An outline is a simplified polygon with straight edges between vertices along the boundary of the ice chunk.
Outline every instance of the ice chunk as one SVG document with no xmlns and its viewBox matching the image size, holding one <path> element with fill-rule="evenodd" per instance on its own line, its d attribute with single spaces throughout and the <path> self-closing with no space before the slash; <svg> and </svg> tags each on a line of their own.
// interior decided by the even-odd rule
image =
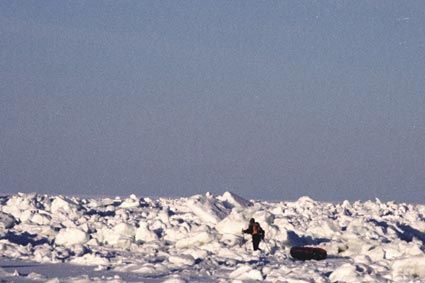
<svg viewBox="0 0 425 283">
<path fill-rule="evenodd" d="M 34 272 L 30 272 L 26 277 L 26 279 L 33 281 L 40 282 L 46 282 L 47 280 L 48 279 L 44 276 L 40 274 Z"/>
<path fill-rule="evenodd" d="M 378 246 L 379 247 L 374 247 L 376 246 L 366 249 L 368 250 L 363 253 L 368 256 L 372 259 L 372 260 L 376 262 L 377 261 L 382 260 L 385 256 L 385 252 L 383 248 Z"/>
<path fill-rule="evenodd" d="M 398 249 L 402 251 L 405 256 L 415 256 L 420 255 L 424 252 L 421 250 L 422 242 L 417 241 L 416 243 L 415 241 L 409 242 L 408 242 L 403 241 L 398 244 Z"/>
<path fill-rule="evenodd" d="M 425 280 L 425 257 L 424 255 L 420 255 L 418 256 L 414 256 L 401 259 L 395 261 L 392 265 L 392 274 L 395 280 L 398 276 L 402 275 L 405 275 L 415 277 L 424 278 Z"/>
<path fill-rule="evenodd" d="M 78 257 L 82 256 L 87 253 L 88 249 L 83 245 L 81 244 L 77 244 L 70 247 L 71 252 L 75 255 L 74 256 Z"/>
<path fill-rule="evenodd" d="M 191 255 L 173 255 L 168 257 L 169 262 L 174 264 L 178 266 L 181 266 L 190 265 L 194 264 L 195 260 Z"/>
<path fill-rule="evenodd" d="M 62 196 L 57 196 L 52 201 L 50 209 L 53 214 L 55 214 L 62 211 L 63 212 L 68 213 L 76 211 L 78 208 L 77 204 L 73 201 L 69 199 Z"/>
<path fill-rule="evenodd" d="M 136 230 L 134 226 L 126 223 L 121 222 L 117 224 L 111 229 L 105 226 L 99 226 L 96 233 L 92 236 L 102 243 L 125 249 L 128 249 L 134 241 Z M 89 241 L 89 245 L 96 244 L 96 242 Z"/>
<path fill-rule="evenodd" d="M 85 265 L 107 265 L 109 264 L 109 260 L 98 255 L 93 254 L 89 253 L 91 254 L 86 254 L 80 257 L 77 257 L 71 260 L 70 262 L 74 264 Z"/>
<path fill-rule="evenodd" d="M 29 195 L 21 193 L 16 194 L 18 195 L 14 195 L 8 199 L 6 205 L 1 208 L 2 211 L 9 214 L 14 216 L 14 218 L 20 220 L 21 216 L 21 214 L 27 211 L 29 211 L 28 212 L 37 210 L 36 204 L 35 195 Z"/>
<path fill-rule="evenodd" d="M 176 242 L 175 246 L 177 247 L 175 248 L 185 248 L 202 245 L 210 242 L 214 240 L 215 238 L 212 234 L 205 231 L 204 232 L 200 232 L 192 235 L 190 237 L 184 238 Z"/>
<path fill-rule="evenodd" d="M 262 274 L 261 271 L 254 269 L 253 270 L 251 266 L 243 265 L 235 270 L 229 274 L 229 278 L 233 279 L 242 280 L 257 280 L 261 281 L 264 279 Z"/>
<path fill-rule="evenodd" d="M 48 215 L 47 214 L 35 213 L 35 215 L 34 213 L 30 219 L 31 222 L 36 224 L 44 226 L 45 225 L 49 225 L 51 221 L 52 218 Z"/>
<path fill-rule="evenodd" d="M 385 253 L 385 259 L 393 259 L 398 258 L 403 255 L 402 251 L 399 250 L 398 247 L 394 246 L 390 246 L 385 248 L 384 247 Z"/>
<path fill-rule="evenodd" d="M 140 202 L 139 198 L 136 197 L 136 195 L 132 194 L 129 198 L 125 199 L 120 205 L 121 208 L 133 208 L 138 207 L 140 206 Z"/>
<path fill-rule="evenodd" d="M 232 211 L 227 217 L 222 220 L 216 225 L 216 229 L 219 233 L 224 234 L 242 235 L 241 233 L 242 229 L 247 228 L 244 226 L 247 226 L 248 220 L 244 215 L 235 211 Z"/>
<path fill-rule="evenodd" d="M 117 233 L 112 229 L 110 229 L 105 227 L 98 230 L 97 231 L 96 236 L 99 242 L 109 245 L 125 249 L 128 249 L 133 241 L 133 239 L 124 235 Z"/>
<path fill-rule="evenodd" d="M 123 272 L 132 272 L 140 274 L 144 276 L 155 276 L 157 277 L 166 275 L 169 273 L 169 269 L 164 265 L 162 264 L 158 264 L 146 263 L 142 265 L 138 264 L 132 264 L 127 264 L 124 266 L 120 266 L 115 268 L 116 271 Z"/>
<path fill-rule="evenodd" d="M 19 218 L 19 219 L 21 223 L 25 223 L 29 222 L 31 217 L 33 216 L 34 210 L 33 210 L 27 209 L 29 210 L 25 210 L 20 213 Z"/>
<path fill-rule="evenodd" d="M 52 247 L 46 244 L 44 245 L 39 245 L 34 248 L 33 255 L 35 257 L 32 259 L 38 262 L 50 262 L 52 257 Z"/>
<path fill-rule="evenodd" d="M 208 256 L 208 252 L 207 251 L 197 247 L 192 247 L 194 248 L 187 249 L 183 251 L 182 250 L 182 254 L 189 255 L 196 259 L 204 259 Z"/>
<path fill-rule="evenodd" d="M 173 275 L 172 277 L 165 279 L 167 280 L 162 281 L 162 283 L 186 283 L 187 281 L 181 278 L 177 275 Z"/>
<path fill-rule="evenodd" d="M 157 234 L 150 230 L 147 223 L 145 222 L 140 222 L 139 224 L 139 228 L 136 229 L 135 238 L 136 241 L 149 242 L 158 240 L 158 238 Z"/>
<path fill-rule="evenodd" d="M 297 201 L 297 203 L 302 204 L 307 204 L 311 205 L 316 203 L 316 201 L 311 198 L 307 196 L 304 196 L 300 197 Z"/>
<path fill-rule="evenodd" d="M 250 204 L 251 203 L 247 200 L 243 198 L 238 195 L 231 192 L 226 191 L 222 196 L 218 196 L 217 199 L 221 200 L 226 206 L 232 208 L 232 207 L 243 208 L 248 207 Z"/>
<path fill-rule="evenodd" d="M 12 228 L 15 224 L 16 220 L 15 219 L 12 215 L 2 212 L 0 212 L 0 231 L 3 229 L 7 229 Z"/>
<path fill-rule="evenodd" d="M 313 221 L 310 225 L 310 226 L 307 230 L 308 233 L 316 237 L 332 238 L 334 236 L 338 235 L 339 229 L 333 222 L 334 221 L 326 220 L 321 220 L 317 221 Z"/>
<path fill-rule="evenodd" d="M 120 223 L 113 227 L 113 232 L 122 236 L 129 237 L 134 237 L 135 235 L 135 227 L 129 224 L 125 223 Z"/>
<path fill-rule="evenodd" d="M 342 265 L 336 269 L 330 274 L 329 278 L 331 282 L 359 282 L 361 281 L 357 274 L 355 266 L 351 264 L 347 263 Z"/>
<path fill-rule="evenodd" d="M 55 242 L 58 245 L 62 245 L 66 246 L 69 245 L 82 244 L 86 243 L 89 239 L 89 235 L 85 232 L 80 229 L 76 228 L 65 228 L 60 230 L 56 237 Z"/>
<path fill-rule="evenodd" d="M 191 197 L 187 202 L 187 205 L 189 209 L 203 221 L 208 223 L 215 224 L 227 216 L 228 210 L 223 206 L 224 205 L 212 196 L 201 196 L 199 195 Z"/>
</svg>

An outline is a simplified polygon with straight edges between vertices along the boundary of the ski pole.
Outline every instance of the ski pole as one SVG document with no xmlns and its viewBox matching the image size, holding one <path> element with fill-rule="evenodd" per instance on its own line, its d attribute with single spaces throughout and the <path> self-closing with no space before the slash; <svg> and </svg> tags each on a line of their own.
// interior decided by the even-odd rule
<svg viewBox="0 0 425 283">
<path fill-rule="evenodd" d="M 271 253 L 272 253 L 269 243 L 266 243 L 266 246 L 270 254 Z"/>
<path fill-rule="evenodd" d="M 247 240 L 245 238 L 245 234 L 243 234 L 243 240 L 244 244 L 243 242 L 245 253 L 247 251 L 247 247 L 246 246 Z"/>
<path fill-rule="evenodd" d="M 271 253 L 271 249 L 269 243 L 264 240 L 263 239 L 264 244 L 267 249 L 269 253 Z"/>
</svg>

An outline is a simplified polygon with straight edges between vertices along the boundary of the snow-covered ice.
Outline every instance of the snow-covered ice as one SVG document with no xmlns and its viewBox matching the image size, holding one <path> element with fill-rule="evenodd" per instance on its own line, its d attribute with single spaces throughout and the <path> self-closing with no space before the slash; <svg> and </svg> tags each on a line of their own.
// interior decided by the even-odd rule
<svg viewBox="0 0 425 283">
<path fill-rule="evenodd" d="M 248 200 L 229 192 L 217 196 L 210 194 L 173 199 L 163 198 L 154 199 L 132 195 L 127 198 L 86 198 L 32 194 L 21 194 L 0 196 L 0 255 L 9 260 L 31 261 L 43 264 L 68 264 L 84 266 L 96 272 L 108 272 L 108 277 L 100 278 L 92 273 L 83 273 L 78 276 L 58 278 L 35 272 L 10 272 L 0 268 L 0 277 L 24 278 L 31 281 L 109 281 L 118 282 L 125 279 L 121 274 L 133 274 L 132 281 L 176 282 L 226 282 L 230 281 L 309 282 L 425 282 L 425 205 L 378 201 L 330 203 L 316 201 L 308 197 L 303 197 L 296 201 L 271 202 Z M 328 253 L 328 259 L 321 261 L 295 261 L 289 255 L 289 248 L 295 245 L 305 245 L 325 248 Z M 266 240 L 259 245 L 263 252 L 253 252 L 249 236 L 241 234 L 241 229 L 246 227 L 251 216 L 255 218 L 266 232 Z"/>
</svg>

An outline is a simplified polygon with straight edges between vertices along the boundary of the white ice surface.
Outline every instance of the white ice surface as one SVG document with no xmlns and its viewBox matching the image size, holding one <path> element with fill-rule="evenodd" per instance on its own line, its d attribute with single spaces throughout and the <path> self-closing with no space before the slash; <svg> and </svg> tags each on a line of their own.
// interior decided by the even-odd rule
<svg viewBox="0 0 425 283">
<path fill-rule="evenodd" d="M 210 194 L 174 199 L 154 199 L 137 197 L 92 199 L 75 197 L 20 194 L 0 197 L 0 254 L 3 258 L 37 262 L 43 265 L 59 264 L 64 266 L 77 265 L 94 271 L 66 275 L 66 266 L 62 277 L 33 270 L 23 272 L 0 269 L 0 277 L 36 281 L 56 280 L 66 282 L 108 281 L 197 282 L 259 281 L 280 282 L 425 282 L 425 205 L 375 201 L 331 203 L 319 202 L 305 196 L 294 202 L 281 202 L 249 201 L 232 193 L 227 192 L 218 196 Z M 289 248 L 295 245 L 304 245 L 320 247 L 328 251 L 328 259 L 321 261 L 295 261 L 289 255 Z M 249 236 L 241 233 L 251 216 L 255 218 L 266 231 L 266 240 L 259 245 L 263 252 L 253 252 Z"/>
</svg>

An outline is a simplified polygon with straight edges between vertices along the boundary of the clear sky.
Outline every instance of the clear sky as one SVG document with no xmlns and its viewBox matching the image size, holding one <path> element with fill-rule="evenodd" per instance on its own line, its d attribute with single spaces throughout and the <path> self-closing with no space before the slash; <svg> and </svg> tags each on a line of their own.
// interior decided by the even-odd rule
<svg viewBox="0 0 425 283">
<path fill-rule="evenodd" d="M 81 1 L 0 1 L 0 192 L 32 192 L 58 194 L 185 196 L 209 191 L 215 193 L 231 190 L 247 198 L 286 200 L 306 195 L 319 200 L 374 199 L 423 202 L 425 198 L 425 1 Z"/>
</svg>

